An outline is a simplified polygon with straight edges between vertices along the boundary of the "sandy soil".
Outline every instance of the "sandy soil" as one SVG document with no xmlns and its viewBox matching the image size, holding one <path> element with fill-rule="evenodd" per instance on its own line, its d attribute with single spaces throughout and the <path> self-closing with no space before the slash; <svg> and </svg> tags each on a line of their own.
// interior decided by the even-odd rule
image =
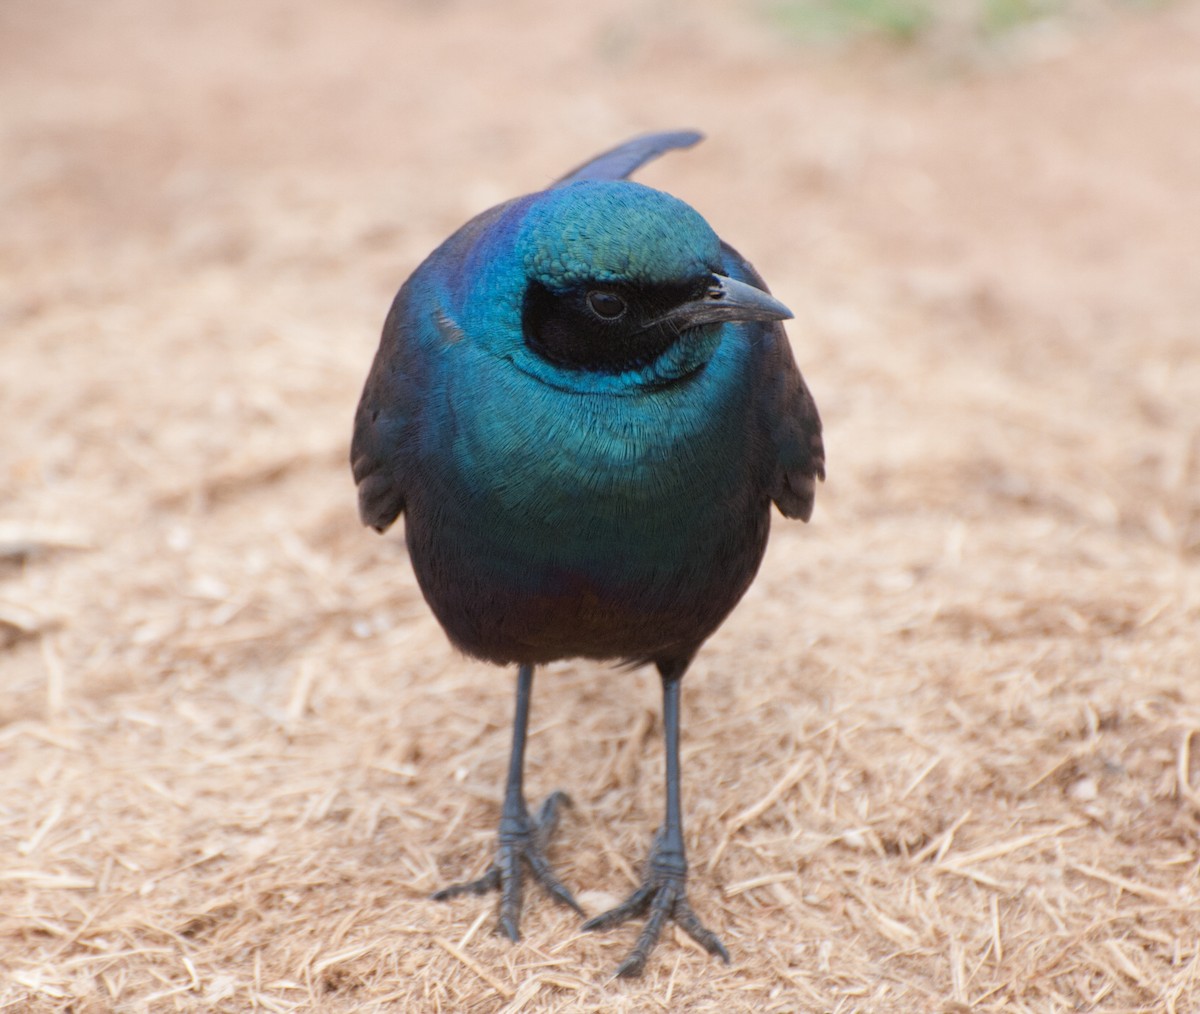
<svg viewBox="0 0 1200 1014">
<path fill-rule="evenodd" d="M 0 1011 L 742 1011 L 1183 1011 L 1200 1009 L 1200 684 L 1196 633 L 1200 612 L 1200 7 L 1194 1 L 1090 16 L 978 53 L 935 41 L 908 51 L 807 47 L 754 6 L 716 3 L 482 4 L 11 0 L 0 7 L 0 313 L 4 437 L 0 454 Z M 797 315 L 789 333 L 826 421 L 829 473 L 811 526 L 779 521 L 760 581 L 698 659 L 685 685 L 685 795 L 694 905 L 735 955 L 728 968 L 670 937 L 640 983 L 610 980 L 636 928 L 594 938 L 540 894 L 529 898 L 520 946 L 494 937 L 492 898 L 436 905 L 427 894 L 487 862 L 508 743 L 513 677 L 453 654 L 417 594 L 401 543 L 359 528 L 346 458 L 350 418 L 392 292 L 430 247 L 477 209 L 544 183 L 593 152 L 640 130 L 704 128 L 710 140 L 653 166 L 641 177 L 690 201 L 751 258 Z M 531 795 L 562 786 L 576 798 L 554 854 L 590 912 L 629 890 L 660 814 L 662 770 L 655 678 L 566 663 L 544 674 L 535 699 L 528 779 Z"/>
</svg>

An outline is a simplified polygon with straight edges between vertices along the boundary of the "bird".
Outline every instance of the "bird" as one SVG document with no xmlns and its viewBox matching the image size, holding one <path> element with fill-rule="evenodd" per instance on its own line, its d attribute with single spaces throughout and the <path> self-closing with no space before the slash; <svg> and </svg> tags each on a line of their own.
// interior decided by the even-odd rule
<svg viewBox="0 0 1200 1014">
<path fill-rule="evenodd" d="M 756 575 L 767 545 L 772 504 L 786 517 L 810 520 L 817 481 L 826 478 L 821 420 L 781 324 L 793 314 L 771 294 L 754 268 L 687 202 L 630 179 L 635 170 L 666 152 L 695 146 L 703 134 L 682 130 L 640 135 L 590 159 L 545 188 L 481 212 L 436 248 L 401 286 L 393 302 L 355 414 L 350 460 L 363 524 L 383 533 L 403 514 L 408 556 L 423 596 L 453 645 L 469 656 L 518 669 L 513 734 L 494 859 L 479 879 L 442 888 L 434 899 L 499 891 L 497 932 L 518 941 L 526 872 L 556 900 L 587 917 L 546 858 L 550 839 L 570 798 L 557 790 L 533 814 L 524 794 L 524 757 L 535 668 L 574 658 L 656 667 L 661 680 L 666 782 L 664 820 L 653 836 L 641 886 L 615 907 L 584 922 L 583 930 L 604 930 L 644 916 L 642 929 L 616 974 L 638 976 L 670 921 L 727 964 L 729 952 L 688 903 L 679 754 L 681 681 L 698 650 L 738 603 Z"/>
</svg>

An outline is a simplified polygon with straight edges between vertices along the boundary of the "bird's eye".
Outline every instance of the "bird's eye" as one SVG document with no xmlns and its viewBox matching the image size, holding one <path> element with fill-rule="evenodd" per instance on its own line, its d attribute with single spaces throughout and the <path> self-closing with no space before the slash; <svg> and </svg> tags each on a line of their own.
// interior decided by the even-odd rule
<svg viewBox="0 0 1200 1014">
<path fill-rule="evenodd" d="M 587 304 L 591 311 L 599 317 L 605 320 L 616 320 L 624 314 L 626 309 L 626 302 L 618 295 L 610 291 L 602 290 L 593 290 L 587 294 Z"/>
</svg>

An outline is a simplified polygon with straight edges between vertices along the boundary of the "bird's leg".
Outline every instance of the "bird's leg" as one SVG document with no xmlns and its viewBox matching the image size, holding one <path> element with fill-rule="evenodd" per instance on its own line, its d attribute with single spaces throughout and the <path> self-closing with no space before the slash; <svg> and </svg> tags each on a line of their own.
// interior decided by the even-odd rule
<svg viewBox="0 0 1200 1014">
<path fill-rule="evenodd" d="M 666 815 L 664 824 L 656 833 L 642 885 L 618 906 L 587 921 L 583 926 L 584 931 L 604 929 L 649 912 L 646 922 L 633 949 L 617 969 L 618 976 L 633 977 L 640 975 L 666 921 L 671 919 L 710 953 L 719 956 L 728 963 L 729 955 L 719 939 L 701 923 L 689 904 L 686 895 L 687 864 L 683 839 L 679 755 L 679 714 L 681 677 L 686 666 L 685 662 L 677 665 L 660 665 L 663 685 L 663 716 L 666 762 Z"/>
<path fill-rule="evenodd" d="M 561 807 L 570 806 L 569 796 L 560 791 L 553 792 L 544 802 L 535 820 L 530 817 L 523 792 L 524 753 L 533 678 L 533 665 L 524 664 L 519 667 L 512 747 L 499 828 L 499 845 L 496 858 L 486 872 L 478 880 L 452 885 L 433 894 L 434 900 L 443 900 L 467 893 L 482 894 L 498 888 L 501 894 L 498 930 L 514 942 L 520 939 L 519 926 L 522 904 L 522 859 L 528 865 L 535 879 L 557 900 L 573 909 L 581 916 L 585 914 L 567 888 L 557 879 L 545 857 L 545 852 L 559 820 Z"/>
</svg>

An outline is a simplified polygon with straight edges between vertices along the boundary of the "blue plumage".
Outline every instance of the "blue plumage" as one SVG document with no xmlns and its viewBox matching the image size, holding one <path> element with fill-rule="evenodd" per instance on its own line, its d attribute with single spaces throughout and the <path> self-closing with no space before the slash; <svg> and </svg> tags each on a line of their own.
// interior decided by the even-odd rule
<svg viewBox="0 0 1200 1014">
<path fill-rule="evenodd" d="M 404 511 L 410 558 L 424 595 L 455 645 L 483 659 L 520 665 L 518 712 L 497 864 L 468 890 L 502 889 L 501 929 L 517 938 L 522 860 L 558 899 L 579 908 L 546 866 L 542 851 L 557 814 L 558 793 L 536 821 L 528 815 L 521 787 L 525 720 L 534 664 L 574 656 L 656 663 L 663 678 L 668 761 L 668 818 L 651 854 L 647 883 L 626 905 L 588 925 L 597 928 L 649 909 L 646 928 L 622 972 L 639 972 L 665 918 L 672 918 L 716 954 L 725 950 L 687 907 L 677 769 L 672 783 L 670 758 L 677 749 L 678 681 L 701 643 L 716 629 L 753 580 L 766 544 L 772 500 L 785 515 L 807 519 L 824 466 L 819 419 L 778 321 L 789 314 L 744 259 L 720 240 L 697 212 L 676 198 L 622 178 L 666 149 L 694 144 L 700 135 L 684 132 L 635 139 L 579 168 L 545 191 L 512 200 L 476 217 L 433 252 L 398 292 L 359 406 L 351 454 L 364 523 L 383 531 Z"/>
</svg>

